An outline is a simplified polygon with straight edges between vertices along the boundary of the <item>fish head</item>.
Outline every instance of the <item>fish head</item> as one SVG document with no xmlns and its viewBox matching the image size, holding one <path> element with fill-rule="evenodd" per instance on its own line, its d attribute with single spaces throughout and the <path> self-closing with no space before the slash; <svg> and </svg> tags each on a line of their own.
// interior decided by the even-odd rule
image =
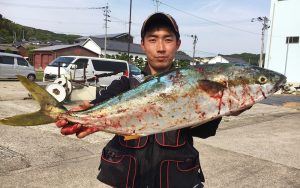
<svg viewBox="0 0 300 188">
<path fill-rule="evenodd" d="M 209 80 L 221 84 L 226 88 L 234 88 L 241 87 L 243 88 L 248 87 L 254 90 L 258 88 L 263 91 L 266 96 L 274 93 L 280 89 L 285 85 L 286 81 L 286 77 L 280 73 L 267 69 L 247 64 L 231 63 L 217 63 L 219 64 L 203 65 L 198 67 L 198 69 L 201 68 L 205 80 Z"/>
<path fill-rule="evenodd" d="M 246 84 L 250 86 L 257 87 L 263 89 L 266 95 L 268 95 L 274 93 L 280 89 L 285 85 L 286 81 L 286 77 L 283 75 L 277 72 L 267 69 L 247 64 L 231 64 L 231 65 L 227 71 L 227 74 L 230 79 L 233 83 L 237 81 L 237 84 Z"/>
</svg>

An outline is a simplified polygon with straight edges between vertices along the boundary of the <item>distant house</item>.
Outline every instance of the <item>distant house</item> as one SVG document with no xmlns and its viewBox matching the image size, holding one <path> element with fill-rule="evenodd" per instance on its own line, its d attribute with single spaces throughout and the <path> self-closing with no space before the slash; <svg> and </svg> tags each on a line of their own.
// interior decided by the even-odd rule
<svg viewBox="0 0 300 188">
<path fill-rule="evenodd" d="M 22 44 L 18 45 L 15 45 L 16 49 L 17 47 L 18 53 L 18 54 L 26 58 L 30 57 L 29 56 L 27 49 L 26 51 L 26 46 Z"/>
<path fill-rule="evenodd" d="M 129 39 L 130 44 L 131 43 L 133 43 L 133 37 L 131 35 L 128 37 L 129 34 L 127 33 L 117 33 L 115 34 L 107 34 L 106 37 L 107 40 L 117 41 L 121 42 L 125 42 L 127 43 Z M 77 42 L 77 43 L 86 41 L 87 39 L 91 37 L 99 39 L 105 39 L 105 35 L 96 35 L 92 36 L 84 36 L 79 38 L 74 41 Z"/>
<path fill-rule="evenodd" d="M 242 59 L 238 58 L 234 58 L 229 56 L 223 56 L 219 55 L 211 59 L 207 62 L 208 64 L 223 63 L 237 63 L 246 64 L 247 62 Z"/>
<path fill-rule="evenodd" d="M 264 67 L 278 72 L 283 74 L 287 77 L 287 81 L 291 83 L 300 83 L 300 77 L 299 75 L 300 65 L 300 14 L 299 10 L 300 4 L 299 0 L 282 1 L 284 0 L 272 0 L 270 10 L 270 27 L 268 30 L 268 38 L 266 48 L 265 62 Z"/>
<path fill-rule="evenodd" d="M 79 44 L 75 44 L 71 45 L 57 45 L 40 48 L 34 49 L 33 52 L 33 62 L 35 69 L 40 69 L 40 68 L 44 69 L 52 60 L 60 56 L 68 55 L 81 56 L 85 56 L 98 57 L 98 54 L 86 48 L 85 48 Z"/>
<path fill-rule="evenodd" d="M 14 46 L 11 44 L 0 44 L 0 52 L 9 52 L 15 54 L 19 54 L 18 51 L 18 49 Z"/>
</svg>

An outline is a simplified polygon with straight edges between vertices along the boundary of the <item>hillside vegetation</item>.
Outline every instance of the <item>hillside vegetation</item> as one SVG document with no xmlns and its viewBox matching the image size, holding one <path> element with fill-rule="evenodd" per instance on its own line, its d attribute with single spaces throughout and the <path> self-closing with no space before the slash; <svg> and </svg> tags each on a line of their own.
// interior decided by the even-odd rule
<svg viewBox="0 0 300 188">
<path fill-rule="evenodd" d="M 27 41 L 43 41 L 41 42 L 53 41 L 58 40 L 63 42 L 66 43 L 72 44 L 76 38 L 81 37 L 77 35 L 74 35 L 58 34 L 50 31 L 32 28 L 31 27 L 23 26 L 13 22 L 12 21 L 5 18 L 0 14 L 0 36 L 4 41 L 2 42 L 7 43 L 11 43 L 15 40 L 13 39 L 14 31 L 16 34 L 16 41 L 22 41 L 23 37 L 23 31 L 24 33 L 24 39 Z"/>
<path fill-rule="evenodd" d="M 258 54 L 247 53 L 243 53 L 241 54 L 234 54 L 228 55 L 231 57 L 243 59 L 244 61 L 252 65 L 256 65 L 257 66 L 258 64 L 260 55 Z M 264 55 L 263 58 L 264 60 Z"/>
</svg>

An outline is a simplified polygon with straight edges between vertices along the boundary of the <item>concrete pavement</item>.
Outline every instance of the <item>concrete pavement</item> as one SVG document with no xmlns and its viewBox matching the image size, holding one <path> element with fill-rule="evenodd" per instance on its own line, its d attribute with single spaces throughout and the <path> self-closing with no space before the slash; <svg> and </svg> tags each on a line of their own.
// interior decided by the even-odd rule
<svg viewBox="0 0 300 188">
<path fill-rule="evenodd" d="M 224 117 L 221 123 L 216 136 L 205 139 L 195 139 L 195 146 L 200 153 L 201 164 L 206 178 L 205 186 L 210 188 L 229 187 L 300 187 L 300 111 L 295 109 L 256 103 L 251 109 L 236 117 Z M 0 126 L 0 187 L 65 187 L 109 187 L 96 180 L 101 150 L 112 135 L 104 133 L 96 133 L 83 139 L 78 139 L 73 136 L 61 136 L 54 124 L 33 127 L 18 127 Z M 0 85 L 0 118 L 26 112 L 38 110 L 38 105 L 32 100 L 21 100 L 27 97 L 27 92 L 20 92 L 21 96 L 11 92 L 8 99 L 3 93 Z"/>
</svg>

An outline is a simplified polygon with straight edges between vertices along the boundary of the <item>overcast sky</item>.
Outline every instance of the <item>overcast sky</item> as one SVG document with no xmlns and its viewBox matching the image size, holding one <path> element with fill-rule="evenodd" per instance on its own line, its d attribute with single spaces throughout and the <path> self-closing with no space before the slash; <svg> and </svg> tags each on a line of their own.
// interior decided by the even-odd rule
<svg viewBox="0 0 300 188">
<path fill-rule="evenodd" d="M 196 56 L 213 56 L 217 54 L 224 54 L 241 53 L 246 52 L 260 54 L 262 22 L 251 22 L 251 19 L 261 16 L 265 16 L 269 17 L 270 5 L 270 0 L 160 0 L 158 6 L 159 11 L 171 14 L 177 21 L 181 35 L 182 44 L 180 49 L 192 56 L 193 48 L 193 41 L 191 35 L 197 35 L 198 39 L 196 47 Z M 105 7 L 107 3 L 110 11 L 110 22 L 108 24 L 108 34 L 128 32 L 128 28 L 130 4 L 130 0 L 27 0 L 0 0 L 0 12 L 4 17 L 22 25 L 43 29 L 59 33 L 72 34 L 77 34 L 83 36 L 105 34 L 103 10 L 94 8 Z M 132 20 L 131 33 L 134 37 L 134 43 L 140 43 L 140 28 L 145 18 L 157 10 L 156 0 L 132 0 Z"/>
</svg>

